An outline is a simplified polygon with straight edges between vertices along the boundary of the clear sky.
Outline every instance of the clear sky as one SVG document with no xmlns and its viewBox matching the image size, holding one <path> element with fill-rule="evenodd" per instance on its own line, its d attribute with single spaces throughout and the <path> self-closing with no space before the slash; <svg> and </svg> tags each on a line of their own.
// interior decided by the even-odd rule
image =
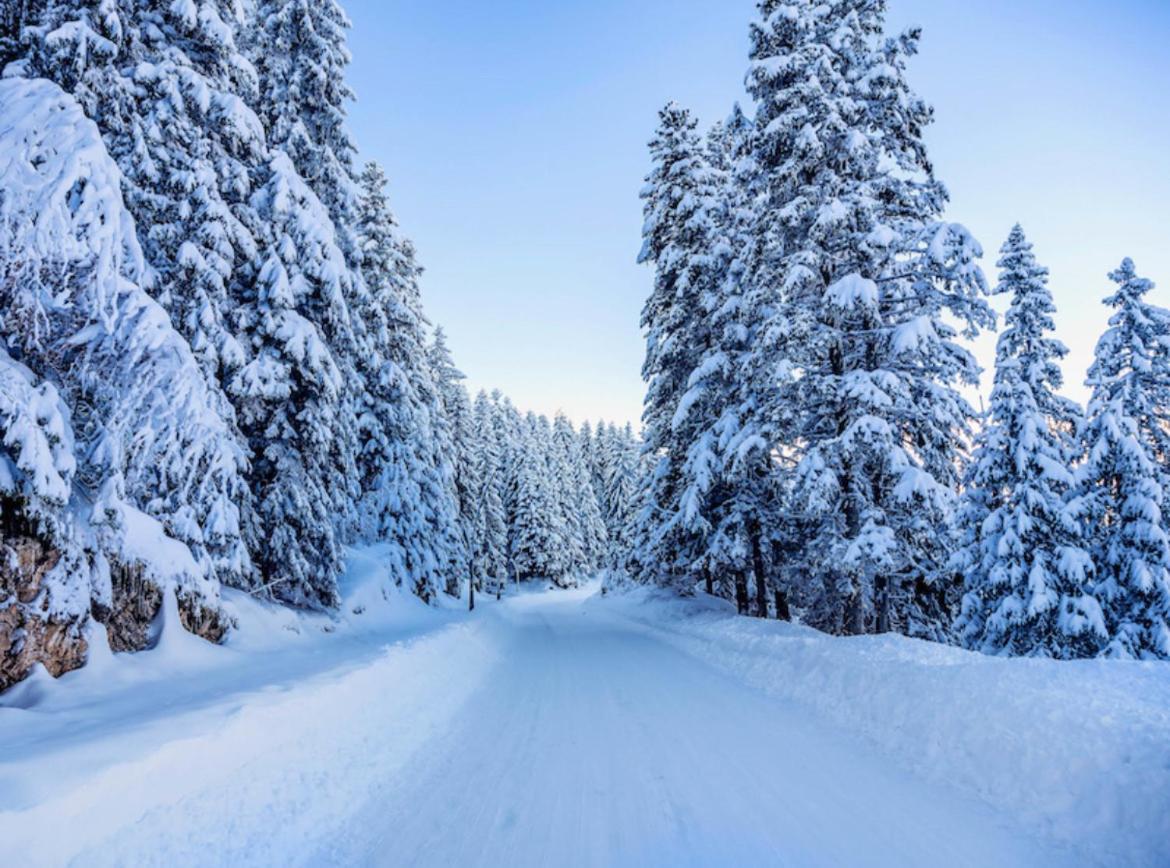
<svg viewBox="0 0 1170 868">
<path fill-rule="evenodd" d="M 354 23 L 352 83 L 359 96 L 350 119 L 364 158 L 377 158 L 388 168 L 395 207 L 425 266 L 424 292 L 428 313 L 447 328 L 455 355 L 474 389 L 500 387 L 523 409 L 634 421 L 640 416 L 642 339 L 637 318 L 653 274 L 633 262 L 640 245 L 641 206 L 637 195 L 648 167 L 646 148 L 660 106 L 672 98 L 692 108 L 706 124 L 722 117 L 742 94 L 754 0 L 343 0 Z M 911 84 L 936 107 L 937 120 L 928 137 L 936 170 L 953 195 L 949 218 L 969 225 L 986 248 L 985 268 L 993 279 L 995 254 L 1014 221 L 1021 221 L 1052 275 L 1060 335 L 1072 351 L 1065 368 L 1069 394 L 1083 399 L 1081 383 L 1105 319 L 1106 274 L 1128 254 L 1141 273 L 1161 283 L 1153 298 L 1170 305 L 1170 0 L 890 0 L 890 24 L 923 26 L 922 52 L 911 67 Z M 986 367 L 992 359 L 992 338 L 976 347 Z"/>
</svg>

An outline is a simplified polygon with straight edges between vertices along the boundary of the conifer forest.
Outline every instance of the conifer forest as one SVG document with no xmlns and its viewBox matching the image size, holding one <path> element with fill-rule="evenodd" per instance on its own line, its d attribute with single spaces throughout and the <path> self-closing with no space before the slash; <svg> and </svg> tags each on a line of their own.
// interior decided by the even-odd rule
<svg viewBox="0 0 1170 868">
<path fill-rule="evenodd" d="M 912 0 L 457 4 L 443 12 L 412 0 L 0 0 L 0 838 L 7 865 L 1164 866 L 1170 864 L 1170 273 L 1150 274 L 1122 247 L 1096 272 L 1071 275 L 1036 190 L 1003 155 L 1078 146 L 1056 132 L 1042 146 L 1008 109 L 989 137 L 998 206 L 1017 216 L 989 237 L 964 220 L 933 157 L 937 128 L 965 110 L 954 85 L 919 73 L 931 30 L 900 27 Z M 556 187 L 541 149 L 555 139 L 559 116 L 535 108 L 565 74 L 588 113 L 609 63 L 598 33 L 644 25 L 634 42 L 655 104 L 626 135 L 649 143 L 613 211 L 637 266 L 641 418 L 626 418 L 616 402 L 603 420 L 563 383 L 553 404 L 531 398 L 534 378 L 554 375 L 517 362 L 513 382 L 490 383 L 468 360 L 520 351 L 452 312 L 468 298 L 532 300 L 522 329 L 538 333 L 537 298 L 567 310 L 595 273 L 555 265 L 565 281 L 503 288 L 477 250 L 444 273 L 450 245 L 414 245 L 410 220 L 398 221 L 398 176 L 442 177 L 444 155 L 480 151 L 488 167 L 500 144 L 473 125 L 482 110 L 530 142 L 533 185 L 553 183 L 552 225 L 591 205 Z M 392 20 L 393 41 L 433 63 L 419 80 L 458 81 L 410 130 L 463 116 L 467 140 L 386 149 L 376 132 L 408 84 L 371 85 L 358 51 L 377 52 L 369 21 Z M 702 21 L 729 22 L 739 35 L 742 89 L 689 44 L 687 81 L 650 73 L 665 45 Z M 1087 1 L 1110 25 L 1170 38 L 1170 16 L 1157 0 Z M 470 188 L 436 190 L 467 201 L 467 218 L 486 232 L 523 208 L 487 173 L 490 200 Z M 532 46 L 529 85 L 503 99 L 511 74 L 502 61 L 467 77 L 492 42 Z M 1132 66 L 1133 86 L 1155 126 L 1170 116 L 1157 66 Z M 956 4 L 1007 35 L 1014 4 Z M 1140 137 L 1092 99 L 1074 122 Z M 485 272 L 482 286 L 451 300 L 443 274 Z M 1170 244 L 1166 214 L 1119 210 Z M 558 249 L 539 237 L 506 253 L 555 262 Z M 592 357 L 620 340 L 581 316 Z M 408 184 L 404 217 L 438 208 Z M 1039 0 L 1074 38 L 1078 12 Z M 631 125 L 624 108 L 585 122 L 603 129 Z M 448 21 L 451 43 L 428 43 L 430 17 Z M 710 115 L 711 87 L 740 95 Z M 1165 179 L 1164 167 L 1130 159 L 1129 170 Z M 402 157 L 434 150 L 437 167 L 413 166 Z M 1028 89 L 1027 76 L 1007 71 L 1002 86 Z"/>
</svg>

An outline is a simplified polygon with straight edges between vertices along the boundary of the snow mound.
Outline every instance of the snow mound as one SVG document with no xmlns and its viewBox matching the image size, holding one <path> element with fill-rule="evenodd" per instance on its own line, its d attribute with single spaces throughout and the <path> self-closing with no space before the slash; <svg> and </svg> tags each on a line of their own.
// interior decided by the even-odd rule
<svg viewBox="0 0 1170 868">
<path fill-rule="evenodd" d="M 1074 661 L 994 658 L 934 643 L 890 635 L 836 639 L 801 626 L 738 617 L 727 603 L 706 598 L 685 601 L 653 590 L 612 591 L 596 603 L 628 618 L 681 650 L 769 694 L 803 706 L 829 724 L 859 736 L 921 777 L 950 784 L 987 802 L 1023 826 L 1097 856 L 1103 864 L 1164 866 L 1170 863 L 1170 667 L 1160 662 Z"/>
</svg>

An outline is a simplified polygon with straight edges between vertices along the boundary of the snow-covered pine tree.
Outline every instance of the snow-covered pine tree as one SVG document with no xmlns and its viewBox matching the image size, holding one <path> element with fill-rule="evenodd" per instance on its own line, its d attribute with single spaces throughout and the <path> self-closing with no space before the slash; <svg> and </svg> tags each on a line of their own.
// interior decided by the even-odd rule
<svg viewBox="0 0 1170 868">
<path fill-rule="evenodd" d="M 420 273 L 411 243 L 400 237 L 398 225 L 387 199 L 385 174 L 376 163 L 368 163 L 361 174 L 357 229 L 364 281 L 369 291 L 369 304 L 357 311 L 371 343 L 369 354 L 359 360 L 361 374 L 367 382 L 361 420 L 362 447 L 360 461 L 363 495 L 363 532 L 367 539 L 389 541 L 392 553 L 391 573 L 397 584 L 406 584 L 428 601 L 446 589 L 461 541 L 458 535 L 458 510 L 453 494 L 452 456 L 441 447 L 435 427 L 443 422 L 439 397 L 427 356 L 426 321 L 421 309 L 418 285 Z"/>
<path fill-rule="evenodd" d="M 509 575 L 514 581 L 520 579 L 512 556 L 515 546 L 517 518 L 519 511 L 517 499 L 524 444 L 527 442 L 524 433 L 524 420 L 512 402 L 497 389 L 493 391 L 491 398 L 495 411 L 493 419 L 501 449 L 501 458 L 504 478 L 503 503 L 507 526 Z"/>
<path fill-rule="evenodd" d="M 288 154 L 296 170 L 326 207 L 335 226 L 341 248 L 352 258 L 356 248 L 354 224 L 359 192 L 354 176 L 355 146 L 346 126 L 346 107 L 355 97 L 345 78 L 351 58 L 345 42 L 350 22 L 336 0 L 258 0 L 248 46 L 259 80 L 258 112 L 266 127 L 269 145 Z"/>
<path fill-rule="evenodd" d="M 607 533 L 598 502 L 594 493 L 585 456 L 582 452 L 578 435 L 568 418 L 561 412 L 554 418 L 553 433 L 553 459 L 556 488 L 568 529 L 572 569 L 588 574 L 601 566 L 607 547 Z"/>
<path fill-rule="evenodd" d="M 227 385 L 252 452 L 251 487 L 255 500 L 251 533 L 255 561 L 267 591 L 285 602 L 311 608 L 329 608 L 338 605 L 337 580 L 343 565 L 342 534 L 349 521 L 357 494 L 354 432 L 344 426 L 344 375 L 327 337 L 346 333 L 350 316 L 342 284 L 350 277 L 326 211 L 282 151 L 276 150 L 268 166 L 269 178 L 253 197 L 254 235 L 262 240 L 258 267 L 252 269 L 252 285 L 239 291 L 238 322 L 252 352 Z"/>
<path fill-rule="evenodd" d="M 60 0 L 36 33 L 27 72 L 55 79 L 76 96 L 99 127 L 124 176 L 127 203 L 138 225 L 147 260 L 159 275 L 153 290 L 214 380 L 224 381 L 245 361 L 245 351 L 234 333 L 233 278 L 257 258 L 257 249 L 247 221 L 253 172 L 266 161 L 264 126 L 250 107 L 256 100 L 255 70 L 237 46 L 237 36 L 243 23 L 243 6 L 230 0 L 208 0 L 200 4 L 151 0 L 133 5 L 106 0 L 67 2 Z"/>
<path fill-rule="evenodd" d="M 588 533 L 584 524 L 576 475 L 573 466 L 572 442 L 574 435 L 571 423 L 561 411 L 554 416 L 548 447 L 549 476 L 550 486 L 557 503 L 557 509 L 563 521 L 566 571 L 575 575 L 583 571 L 589 559 L 590 542 L 587 538 Z"/>
<path fill-rule="evenodd" d="M 973 462 L 965 480 L 957 524 L 964 540 L 955 560 L 966 589 L 955 631 L 965 646 L 988 653 L 1017 656 L 1044 656 L 1064 659 L 1095 656 L 1106 637 L 1101 607 L 1088 590 L 1093 566 L 1080 537 L 1078 524 L 1067 508 L 1067 496 L 1073 481 L 1071 466 L 1075 458 L 1071 435 L 1079 426 L 1080 409 L 1057 393 L 1063 382 L 1059 365 L 1068 349 L 1052 336 L 1054 308 L 1046 269 L 1037 264 L 1031 245 L 1017 224 L 1002 249 L 997 293 L 1011 297 L 1005 328 L 998 340 L 994 381 L 986 421 L 977 436 Z"/>
<path fill-rule="evenodd" d="M 471 443 L 471 407 L 466 388 L 463 384 L 465 376 L 455 365 L 442 327 L 437 325 L 428 352 L 428 362 L 437 393 L 440 415 L 434 428 L 438 452 L 450 465 L 450 488 L 457 515 L 456 531 L 459 543 L 451 553 L 453 558 L 448 569 L 447 592 L 454 596 L 459 596 L 461 583 L 467 572 L 470 527 L 473 520 L 472 493 L 479 488 Z"/>
<path fill-rule="evenodd" d="M 330 234 L 342 257 L 330 256 L 331 273 L 324 278 L 335 286 L 340 304 L 322 321 L 315 320 L 340 372 L 342 391 L 334 403 L 338 443 L 335 453 L 339 460 L 332 488 L 342 497 L 335 511 L 336 532 L 341 539 L 351 539 L 359 524 L 353 507 L 362 497 L 355 451 L 360 440 L 358 416 L 369 402 L 365 391 L 371 386 L 361 370 L 375 352 L 366 329 L 367 320 L 358 314 L 372 305 L 362 274 L 356 232 L 358 190 L 353 168 L 356 149 L 346 127 L 346 106 L 354 97 L 344 78 L 350 59 L 345 40 L 350 21 L 334 0 L 260 0 L 250 19 L 246 43 L 258 75 L 257 111 L 265 125 L 269 149 L 286 154 L 294 170 L 318 200 L 305 210 L 310 219 L 321 221 L 320 237 Z M 305 253 L 320 257 L 320 249 Z"/>
<path fill-rule="evenodd" d="M 601 467 L 602 462 L 600 442 L 604 435 L 604 423 L 599 421 L 595 435 L 593 427 L 587 419 L 582 424 L 578 434 L 581 452 L 597 502 L 601 503 L 604 495 L 603 488 L 603 475 Z"/>
<path fill-rule="evenodd" d="M 495 418 L 496 406 L 482 390 L 476 397 L 473 412 L 472 441 L 477 468 L 474 478 L 479 487 L 472 495 L 473 516 L 469 555 L 472 579 L 479 583 L 480 588 L 489 592 L 501 590 L 506 583 L 508 575 L 507 548 L 508 544 L 507 523 L 504 505 L 505 469 L 503 465 L 503 448 L 500 442 Z"/>
<path fill-rule="evenodd" d="M 764 0 L 753 28 L 749 89 L 757 103 L 755 154 L 766 199 L 752 281 L 766 298 L 751 304 L 767 314 L 752 362 L 780 374 L 784 388 L 765 392 L 763 415 L 787 423 L 778 446 L 800 449 L 789 512 L 804 519 L 808 537 L 794 557 L 806 579 L 806 619 L 825 630 L 844 634 L 894 630 L 917 636 L 945 638 L 957 589 L 945 578 L 950 523 L 963 446 L 973 412 L 956 387 L 978 382 L 975 360 L 954 338 L 994 323 L 977 260 L 981 249 L 963 227 L 940 220 L 948 194 L 934 176 L 921 138 L 932 111 L 905 83 L 906 61 L 917 51 L 918 31 L 884 37 L 884 4 L 861 0 L 800 4 Z"/>
<path fill-rule="evenodd" d="M 708 325 L 702 311 L 703 297 L 718 280 L 718 271 L 710 266 L 715 240 L 710 216 L 715 188 L 693 116 L 673 102 L 659 112 L 659 127 L 649 147 L 654 165 L 641 194 L 644 204 L 643 246 L 638 261 L 655 265 L 654 287 L 644 307 L 641 322 L 648 338 L 642 378 L 648 383 L 643 412 L 645 450 L 657 463 L 645 484 L 630 567 L 638 581 L 660 584 L 689 594 L 695 580 L 695 564 L 707 527 L 701 513 L 684 505 L 687 459 L 699 423 L 688 414 L 688 382 L 699 365 L 702 349 L 709 345 Z"/>
<path fill-rule="evenodd" d="M 6 75 L 49 78 L 74 95 L 99 128 L 106 148 L 121 169 L 126 205 L 136 223 L 147 267 L 140 282 L 165 308 L 207 374 L 211 411 L 233 433 L 236 420 L 221 385 L 247 361 L 248 350 L 237 337 L 235 282 L 257 258 L 257 247 L 249 227 L 253 172 L 265 159 L 264 129 L 246 101 L 254 96 L 255 75 L 235 45 L 242 10 L 227 0 L 209 0 L 201 5 L 152 2 L 128 4 L 107 0 L 54 0 L 24 33 L 25 55 L 7 68 Z M 217 568 L 227 583 L 253 587 L 256 576 L 234 554 Z M 248 492 L 237 492 L 232 505 L 247 519 L 251 507 Z M 246 454 L 244 439 L 235 433 L 234 452 Z"/>
<path fill-rule="evenodd" d="M 251 572 L 242 542 L 237 504 L 243 500 L 244 458 L 187 343 L 176 333 L 164 311 L 141 288 L 149 272 L 121 194 L 122 176 L 107 152 L 97 127 L 85 116 L 76 100 L 48 80 L 13 77 L 0 81 L 0 151 L 9 156 L 0 169 L 0 331 L 6 356 L 18 355 L 27 385 L 29 417 L 44 429 L 55 451 L 56 475 L 70 483 L 63 499 L 55 493 L 54 509 L 70 508 L 75 516 L 56 524 L 102 524 L 100 539 L 86 542 L 91 563 L 107 558 L 125 565 L 123 512 L 132 506 L 159 520 L 169 534 L 190 547 L 193 567 L 173 576 L 146 564 L 144 574 L 161 589 L 173 581 L 187 628 L 200 631 L 215 619 L 220 581 L 240 582 Z M 99 570 L 83 601 L 109 607 L 109 570 Z M 25 475 L 30 471 L 19 456 L 14 465 Z M 63 422 L 51 421 L 54 401 Z"/>
<path fill-rule="evenodd" d="M 758 246 L 757 172 L 754 151 L 754 126 L 737 104 L 727 121 L 715 126 L 708 138 L 708 160 L 714 169 L 713 244 L 710 257 L 714 279 L 701 300 L 708 325 L 707 342 L 689 382 L 684 405 L 697 416 L 687 460 L 688 488 L 685 503 L 708 529 L 699 560 L 708 591 L 734 598 L 741 613 L 753 608 L 760 617 L 768 616 L 774 589 L 767 553 L 778 521 L 777 468 L 772 445 L 776 440 L 773 421 L 765 416 L 766 396 L 775 389 L 776 372 L 756 363 L 767 336 L 761 326 L 770 308 L 757 297 L 747 301 L 752 259 Z M 777 596 L 777 612 L 783 616 L 788 607 Z"/>
<path fill-rule="evenodd" d="M 1153 288 L 1153 283 L 1137 276 L 1133 262 L 1127 258 L 1110 277 L 1118 287 L 1104 302 L 1115 309 L 1106 332 L 1098 342 L 1088 381 L 1092 393 L 1081 438 L 1086 456 L 1077 471 L 1077 494 L 1072 506 L 1081 517 L 1096 569 L 1094 591 L 1104 610 L 1108 641 L 1103 653 L 1114 658 L 1170 658 L 1170 544 L 1162 511 L 1165 500 L 1165 455 L 1158 452 L 1157 442 L 1166 433 L 1151 430 L 1170 403 L 1170 312 L 1149 303 L 1145 297 Z"/>
<path fill-rule="evenodd" d="M 606 565 L 612 570 L 622 569 L 626 562 L 633 544 L 634 523 L 637 515 L 637 499 L 641 481 L 641 447 L 633 432 L 632 426 L 628 423 L 620 431 L 612 424 L 605 427 L 603 468 L 604 474 L 604 486 L 603 507 L 610 547 Z"/>
<path fill-rule="evenodd" d="M 563 586 L 571 583 L 567 530 L 552 476 L 552 435 L 548 420 L 530 412 L 521 422 L 515 456 L 512 528 L 510 538 L 511 558 L 518 581 L 548 579 Z"/>
</svg>

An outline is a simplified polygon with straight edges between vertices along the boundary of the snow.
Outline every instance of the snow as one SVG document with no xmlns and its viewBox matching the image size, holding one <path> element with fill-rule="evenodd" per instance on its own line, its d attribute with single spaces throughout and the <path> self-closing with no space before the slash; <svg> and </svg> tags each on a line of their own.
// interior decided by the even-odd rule
<svg viewBox="0 0 1170 868">
<path fill-rule="evenodd" d="M 384 548 L 352 551 L 338 616 L 299 615 L 230 591 L 225 604 L 242 625 L 222 649 L 177 632 L 155 652 L 106 658 L 56 682 L 39 675 L 0 698 L 0 834 L 25 865 L 106 864 L 855 865 L 1158 865 L 1170 858 L 1170 750 L 1170 669 L 1158 663 L 1007 661 L 891 636 L 838 640 L 792 625 L 738 618 L 721 602 L 667 598 L 645 591 L 599 597 L 596 583 L 571 592 L 513 593 L 501 603 L 483 596 L 476 613 L 429 608 L 386 582 Z"/>
<path fill-rule="evenodd" d="M 826 290 L 825 297 L 827 302 L 836 307 L 844 309 L 859 308 L 872 308 L 877 306 L 879 299 L 879 291 L 876 283 L 856 273 L 851 273 L 837 281 Z"/>
<path fill-rule="evenodd" d="M 1170 744 L 1170 665 L 1155 663 L 994 658 L 938 644 L 891 635 L 833 639 L 801 626 L 737 617 L 729 603 L 677 600 L 643 588 L 606 602 L 659 639 L 782 702 L 796 707 L 844 740 L 858 738 L 876 754 L 919 777 L 996 808 L 1082 864 L 1166 865 L 1170 858 Z"/>
</svg>

